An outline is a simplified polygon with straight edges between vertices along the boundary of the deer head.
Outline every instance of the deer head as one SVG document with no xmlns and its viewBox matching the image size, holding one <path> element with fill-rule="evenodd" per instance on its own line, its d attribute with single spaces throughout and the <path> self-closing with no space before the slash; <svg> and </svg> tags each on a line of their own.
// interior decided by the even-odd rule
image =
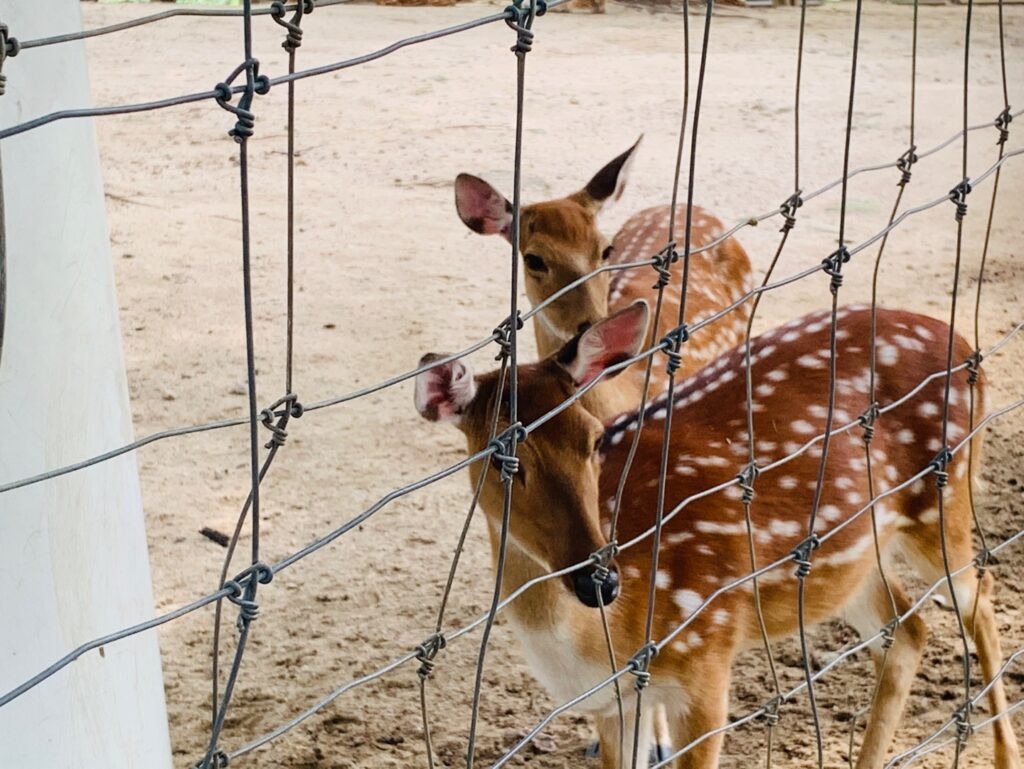
<svg viewBox="0 0 1024 769">
<path fill-rule="evenodd" d="M 598 229 L 597 216 L 608 205 L 621 197 L 639 140 L 634 145 L 607 164 L 580 190 L 564 198 L 523 206 L 520 215 L 519 249 L 523 259 L 526 293 L 532 304 L 536 305 L 563 287 L 601 266 L 611 255 L 611 243 Z M 537 333 L 540 350 L 547 351 L 558 349 L 588 325 L 605 317 L 608 312 L 608 274 L 602 274 L 586 282 L 555 301 L 538 316 Z M 478 177 L 463 172 L 455 180 L 455 202 L 460 219 L 473 231 L 485 235 L 500 235 L 511 242 L 512 205 L 499 191 Z"/>
<path fill-rule="evenodd" d="M 583 561 L 607 543 L 600 525 L 598 503 L 600 464 L 599 450 L 605 427 L 577 401 L 532 432 L 526 441 L 518 445 L 519 469 L 514 478 L 509 536 L 517 548 L 550 572 Z M 645 337 L 648 315 L 647 304 L 638 302 L 581 332 L 557 353 L 537 363 L 519 366 L 518 386 L 521 423 L 528 424 L 560 404 L 608 368 L 637 354 Z M 416 377 L 415 404 L 424 419 L 453 423 L 465 434 L 470 455 L 487 447 L 495 405 L 502 409 L 498 422 L 499 433 L 510 425 L 505 410 L 508 391 L 498 392 L 498 371 L 474 377 L 466 362 L 453 361 L 428 370 Z M 493 530 L 498 530 L 502 518 L 504 489 L 496 472 L 487 473 L 480 502 Z M 599 606 L 591 567 L 578 570 L 567 578 L 569 587 L 586 606 Z M 601 598 L 608 605 L 618 594 L 618 573 L 613 564 L 610 577 L 601 585 Z M 484 467 L 479 463 L 472 465 L 471 480 L 475 485 Z M 428 353 L 421 361 L 421 366 L 442 356 Z"/>
</svg>

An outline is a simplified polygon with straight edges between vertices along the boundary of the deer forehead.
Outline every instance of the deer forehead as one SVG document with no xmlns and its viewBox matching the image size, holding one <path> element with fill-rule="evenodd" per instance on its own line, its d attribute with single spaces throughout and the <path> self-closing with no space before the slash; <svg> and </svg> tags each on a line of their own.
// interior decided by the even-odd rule
<svg viewBox="0 0 1024 769">
<path fill-rule="evenodd" d="M 574 201 L 566 199 L 533 205 L 524 210 L 521 233 L 523 251 L 536 247 L 545 249 L 551 258 L 574 257 L 589 259 L 595 255 L 602 240 L 602 236 L 598 229 L 593 214 Z"/>
</svg>

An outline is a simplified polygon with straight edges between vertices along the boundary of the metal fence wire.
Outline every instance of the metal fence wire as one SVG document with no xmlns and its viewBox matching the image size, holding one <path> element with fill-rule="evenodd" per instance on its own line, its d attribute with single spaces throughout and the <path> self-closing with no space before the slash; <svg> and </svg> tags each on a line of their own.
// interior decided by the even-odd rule
<svg viewBox="0 0 1024 769">
<path fill-rule="evenodd" d="M 995 678 L 976 691 L 972 686 L 970 648 L 952 579 L 974 567 L 980 579 L 1001 552 L 1024 538 L 1024 527 L 999 541 L 984 527 L 969 493 L 980 550 L 974 562 L 952 569 L 946 554 L 943 493 L 948 463 L 960 453 L 973 463 L 971 439 L 990 423 L 1024 406 L 1024 396 L 978 419 L 973 384 L 984 361 L 1006 349 L 1024 329 L 1023 319 L 991 347 L 982 351 L 979 324 L 983 280 L 1003 165 L 1024 151 L 1007 147 L 1013 113 L 1008 99 L 1003 4 L 998 0 L 999 59 L 1003 101 L 991 122 L 967 124 L 973 0 L 965 6 L 962 128 L 940 144 L 923 151 L 915 145 L 918 35 L 918 2 L 907 11 L 911 27 L 909 129 L 906 147 L 896 160 L 850 169 L 850 147 L 857 86 L 862 0 L 856 0 L 842 176 L 808 193 L 801 188 L 800 119 L 806 0 L 801 3 L 795 55 L 793 185 L 777 208 L 745 218 L 703 247 L 690 246 L 700 117 L 715 0 L 706 3 L 691 109 L 690 10 L 684 7 L 684 85 L 667 242 L 647 260 L 601 266 L 523 313 L 518 308 L 517 271 L 526 62 L 538 18 L 567 0 L 516 0 L 502 12 L 398 41 L 371 53 L 302 71 L 295 64 L 309 15 L 346 0 L 312 0 L 254 8 L 250 0 L 240 9 L 178 8 L 95 29 L 20 42 L 0 19 L 0 97 L 4 88 L 3 61 L 36 48 L 90 38 L 182 16 L 241 16 L 243 32 L 242 60 L 226 79 L 209 90 L 142 103 L 58 111 L 0 129 L 0 140 L 61 120 L 163 109 L 193 102 L 212 101 L 235 117 L 230 133 L 238 147 L 248 416 L 164 430 L 79 462 L 0 484 L 0 494 L 72 473 L 159 441 L 204 431 L 249 426 L 250 491 L 230 539 L 216 591 L 174 610 L 85 643 L 0 697 L 0 708 L 65 668 L 86 652 L 159 626 L 214 603 L 210 735 L 196 768 L 222 767 L 280 737 L 345 694 L 400 667 L 418 662 L 419 694 L 427 766 L 435 767 L 428 681 L 443 649 L 481 629 L 465 763 L 473 768 L 482 683 L 490 634 L 497 614 L 527 590 L 589 566 L 606 564 L 608 555 L 646 544 L 651 550 L 645 643 L 617 664 L 604 607 L 600 605 L 610 662 L 606 679 L 549 712 L 491 766 L 505 766 L 557 716 L 608 686 L 614 690 L 624 739 L 623 686 L 632 678 L 636 711 L 633 755 L 624 757 L 634 769 L 647 761 L 636 752 L 644 692 L 654 655 L 680 635 L 725 592 L 751 587 L 774 695 L 756 709 L 698 737 L 655 764 L 663 767 L 713 736 L 759 721 L 766 730 L 764 765 L 771 767 L 780 711 L 806 691 L 814 729 L 817 767 L 826 761 L 814 685 L 871 643 L 883 642 L 883 670 L 894 630 L 946 586 L 954 603 L 962 647 L 963 691 L 943 725 L 888 761 L 888 767 L 906 767 L 930 753 L 953 746 L 955 767 L 970 736 L 1024 705 L 1023 699 L 983 719 L 972 719 L 973 706 L 1024 656 L 1024 647 L 1006 656 Z M 295 134 L 295 82 L 366 63 L 406 47 L 500 21 L 510 27 L 516 82 L 509 314 L 485 337 L 461 351 L 355 391 L 310 404 L 300 402 L 293 381 Z M 222 746 L 221 735 L 259 605 L 259 593 L 278 573 L 335 541 L 392 502 L 482 461 L 432 632 L 419 645 L 370 673 L 340 685 L 278 727 L 232 750 Z M 510 428 L 498 432 L 499 398 L 494 404 L 487 447 L 461 461 L 394 490 L 357 515 L 274 564 L 260 560 L 260 488 L 288 434 L 292 420 L 399 384 L 424 372 L 493 345 L 497 346 L 500 367 L 498 393 L 506 392 Z M 502 583 L 518 444 L 605 378 L 642 360 L 646 367 L 642 402 L 647 403 L 652 368 L 663 356 L 669 371 L 668 391 L 637 412 L 634 436 L 613 505 L 610 546 L 577 564 L 530 580 L 502 599 Z M 747 462 L 732 479 L 678 501 L 665 498 L 673 408 L 665 409 L 655 524 L 629 541 L 617 541 L 617 523 L 626 477 L 631 471 L 644 418 L 674 399 L 675 375 L 688 338 L 749 302 L 751 308 L 743 347 L 746 381 Z M 565 294 L 603 272 L 651 269 L 658 277 L 654 327 L 661 315 L 663 291 L 678 276 L 683 298 L 674 330 L 649 348 L 613 366 L 548 413 L 525 425 L 518 421 L 517 335 L 524 323 Z M 779 460 L 759 466 L 755 452 L 751 332 L 762 295 L 798 281 L 814 279 L 824 270 L 831 295 L 829 377 L 825 430 Z M 876 402 L 876 326 L 879 274 L 889 233 L 916 214 L 951 202 L 956 235 L 945 369 L 932 372 L 899 399 L 882 407 Z M 287 154 L 287 290 L 285 380 L 277 398 L 261 409 L 255 365 L 250 257 L 248 141 L 254 134 L 259 97 L 282 84 L 288 87 Z M 718 588 L 667 635 L 653 637 L 656 577 L 662 527 L 696 501 L 731 487 L 740 489 L 750 561 L 747 573 Z M 804 580 L 814 565 L 814 551 L 863 515 L 872 518 L 878 569 L 892 605 L 892 620 L 814 671 L 804 622 Z M 937 484 L 945 575 L 899 612 L 878 550 L 875 505 L 926 478 Z M 716 314 L 687 326 L 684 319 L 690 257 L 716 246 L 743 228 L 778 217 L 782 220 L 778 245 L 760 284 Z M 821 455 L 805 539 L 788 556 L 763 565 L 756 562 L 751 508 L 756 505 L 756 478 L 811 451 Z M 844 264 L 876 245 L 872 285 L 869 389 L 862 416 L 840 424 L 835 406 L 837 325 Z M 933 461 L 886 490 L 877 489 L 871 447 L 878 419 L 936 381 L 943 381 L 942 449 Z M 505 492 L 495 580 L 489 609 L 464 627 L 446 628 L 445 614 L 464 543 L 488 472 L 498 472 Z M 758 579 L 786 566 L 797 569 L 803 683 L 783 690 L 761 608 Z M 848 519 L 820 533 L 816 525 L 830 440 L 856 430 L 862 430 L 869 500 Z M 837 185 L 841 190 L 837 250 L 817 265 L 779 279 L 774 274 L 802 208 Z M 963 226 L 971 194 L 990 180 L 992 188 L 974 300 L 973 355 L 965 361 L 953 360 L 953 339 L 962 268 Z M 845 246 L 847 188 L 852 177 L 891 169 L 899 171 L 896 195 L 886 225 L 861 243 Z M 950 190 L 912 208 L 901 208 L 915 165 L 960 140 L 961 178 L 948 180 Z M 284 29 L 289 72 L 273 78 L 261 73 L 252 42 L 253 20 L 266 15 Z M 950 384 L 954 372 L 970 373 L 970 430 L 959 442 L 949 443 Z M 995 127 L 998 153 L 990 165 L 969 176 L 967 148 L 970 135 Z M 222 687 L 219 650 L 225 598 L 235 609 L 237 641 Z M 247 566 L 229 579 L 236 546 L 247 522 L 252 542 Z M 676 242 L 675 217 L 683 166 L 687 166 L 686 215 L 681 244 Z M 2 347 L 3 282 L 0 278 L 0 351 Z M 849 738 L 852 758 L 857 724 L 853 718 Z M 261 429 L 269 436 L 261 462 Z"/>
</svg>

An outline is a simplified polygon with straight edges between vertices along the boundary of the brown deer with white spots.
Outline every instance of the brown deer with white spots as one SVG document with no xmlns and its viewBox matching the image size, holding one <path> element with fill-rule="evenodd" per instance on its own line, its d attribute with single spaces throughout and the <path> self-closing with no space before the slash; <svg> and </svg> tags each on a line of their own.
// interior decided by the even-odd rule
<svg viewBox="0 0 1024 769">
<path fill-rule="evenodd" d="M 582 189 L 566 197 L 521 207 L 519 248 L 523 259 L 525 292 L 534 306 L 574 281 L 604 265 L 629 263 L 650 259 L 668 243 L 671 206 L 650 207 L 631 217 L 609 243 L 598 227 L 598 214 L 622 195 L 639 141 L 602 168 Z M 601 273 L 554 301 L 534 318 L 539 355 L 551 355 L 583 329 L 642 298 L 654 306 L 657 274 L 649 267 Z M 717 245 L 690 258 L 685 321 L 690 324 L 714 314 L 740 298 L 752 286 L 749 256 L 732 236 Z M 478 234 L 499 234 L 511 241 L 512 205 L 487 182 L 469 174 L 460 174 L 455 181 L 456 208 L 462 221 Z M 745 303 L 687 343 L 679 375 L 686 376 L 738 344 L 744 338 L 749 309 Z M 599 418 L 609 418 L 639 405 L 644 377 L 644 363 L 639 363 L 616 379 L 601 383 L 583 397 L 586 407 Z M 678 324 L 682 264 L 675 264 L 672 281 L 666 286 L 659 327 L 653 330 L 649 341 L 656 342 Z M 701 248 L 721 236 L 724 230 L 721 221 L 694 206 L 690 249 Z M 682 250 L 687 206 L 677 206 L 675 234 L 679 254 Z M 652 369 L 651 396 L 664 392 L 668 377 L 663 367 Z"/>
<path fill-rule="evenodd" d="M 660 706 L 666 710 L 675 749 L 727 723 L 731 665 L 738 652 L 762 645 L 751 585 L 747 581 L 703 604 L 712 593 L 752 571 L 740 489 L 735 483 L 683 506 L 663 524 L 652 639 L 666 639 L 688 618 L 689 624 L 665 643 L 651 663 L 644 720 Z M 507 595 L 530 579 L 583 562 L 608 544 L 611 503 L 638 419 L 630 413 L 606 425 L 577 401 L 532 431 L 518 448 L 503 593 Z M 828 400 L 830 317 L 824 311 L 802 318 L 752 340 L 751 351 L 756 462 L 762 468 L 810 444 L 810 449 L 757 477 L 751 508 L 756 563 L 761 567 L 788 556 L 806 542 Z M 643 645 L 651 560 L 650 538 L 618 553 L 604 582 L 594 581 L 595 561 L 565 577 L 536 584 L 508 606 L 506 615 L 537 678 L 557 701 L 565 701 L 608 677 L 609 662 L 597 600 L 606 605 L 619 667 Z M 743 350 L 734 350 L 681 382 L 670 405 L 663 398 L 648 405 L 636 459 L 623 495 L 617 540 L 624 543 L 650 529 L 655 521 L 660 452 L 667 408 L 673 408 L 671 454 L 666 481 L 666 512 L 702 491 L 734 480 L 747 464 L 745 370 Z M 807 626 L 841 616 L 864 638 L 873 637 L 893 619 L 892 604 L 876 563 L 864 445 L 859 428 L 832 435 L 814 533 L 821 539 L 805 578 Z M 586 330 L 570 344 L 542 361 L 519 367 L 519 419 L 528 426 L 617 361 L 636 353 L 645 339 L 648 309 L 638 302 Z M 952 453 L 944 495 L 945 536 L 950 570 L 966 569 L 953 579 L 957 603 L 977 649 L 992 714 L 1005 711 L 1008 702 L 997 671 L 1002 656 L 992 600 L 993 577 L 975 572 L 965 447 Z M 938 518 L 936 473 L 883 498 L 873 506 L 879 545 L 897 611 L 904 614 L 911 605 L 891 561 L 898 555 L 929 585 L 945 578 Z M 902 403 L 879 416 L 870 449 L 876 494 L 882 494 L 931 466 L 941 451 L 944 376 L 937 376 Z M 876 392 L 880 408 L 893 404 L 946 365 L 947 324 L 903 311 L 879 310 Z M 881 639 L 870 647 L 881 678 L 857 758 L 858 769 L 882 767 L 927 641 L 925 621 L 914 612 L 893 627 L 884 666 Z M 455 423 L 464 434 L 470 454 L 487 446 L 492 409 L 507 402 L 494 371 L 476 377 L 458 360 L 420 374 L 416 383 L 416 405 L 425 418 Z M 870 314 L 866 307 L 847 307 L 838 312 L 834 428 L 855 421 L 867 403 Z M 784 638 L 798 633 L 797 580 L 792 562 L 759 577 L 764 619 L 771 638 Z M 618 713 L 611 686 L 578 704 L 598 720 L 603 767 L 620 767 Z M 967 371 L 952 376 L 948 435 L 953 448 L 965 440 L 969 420 Z M 495 557 L 504 490 L 496 472 L 489 472 L 481 499 Z M 1008 716 L 994 722 L 995 767 L 1021 769 L 1020 755 Z M 717 767 L 724 737 L 705 738 L 677 761 L 682 767 Z M 632 753 L 633 687 L 623 686 L 627 762 Z M 953 356 L 964 361 L 972 350 L 958 335 Z M 470 474 L 475 485 L 483 466 L 478 462 Z M 640 725 L 641 741 L 649 739 L 649 725 Z M 979 403 L 986 384 L 976 382 Z"/>
</svg>

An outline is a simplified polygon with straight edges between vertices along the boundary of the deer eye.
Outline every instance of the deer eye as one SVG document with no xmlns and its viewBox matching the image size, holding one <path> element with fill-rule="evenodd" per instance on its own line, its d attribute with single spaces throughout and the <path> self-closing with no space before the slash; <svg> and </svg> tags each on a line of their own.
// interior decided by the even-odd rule
<svg viewBox="0 0 1024 769">
<path fill-rule="evenodd" d="M 595 436 L 593 443 L 592 453 L 595 454 L 599 453 L 603 449 L 605 441 L 605 436 L 603 432 Z"/>
<path fill-rule="evenodd" d="M 527 253 L 524 258 L 525 264 L 528 270 L 535 272 L 547 272 L 548 268 L 543 259 L 537 255 Z"/>
<path fill-rule="evenodd" d="M 613 253 L 613 246 L 609 245 L 604 250 L 601 257 L 603 261 L 607 261 Z"/>
</svg>

